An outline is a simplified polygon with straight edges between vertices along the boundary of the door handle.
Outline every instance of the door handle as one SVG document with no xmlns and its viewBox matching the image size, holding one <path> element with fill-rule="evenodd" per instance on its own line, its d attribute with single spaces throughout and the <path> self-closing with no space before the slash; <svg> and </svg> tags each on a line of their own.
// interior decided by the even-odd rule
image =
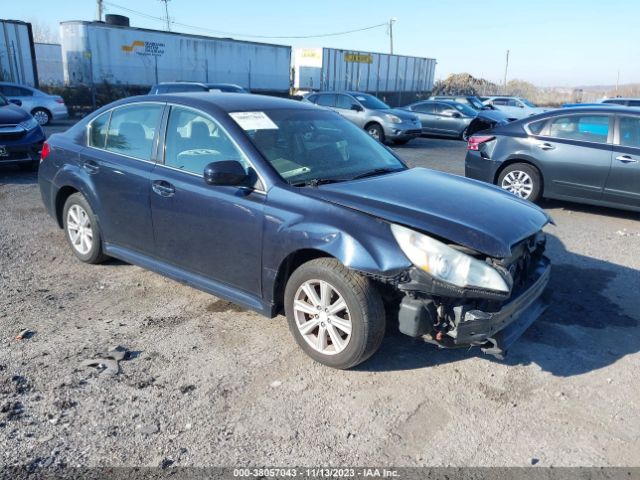
<svg viewBox="0 0 640 480">
<path fill-rule="evenodd" d="M 626 164 L 627 163 L 637 163 L 638 161 L 639 160 L 635 159 L 628 155 L 621 155 L 616 157 L 615 156 L 615 160 L 619 161 Z"/>
<path fill-rule="evenodd" d="M 152 190 L 157 194 L 164 197 L 172 197 L 175 193 L 175 188 L 169 183 L 165 181 L 161 180 L 157 180 L 152 183 Z"/>
<path fill-rule="evenodd" d="M 99 165 L 95 162 L 91 160 L 86 160 L 83 164 L 83 169 L 87 171 L 89 174 L 93 174 L 98 173 L 99 169 Z"/>
<path fill-rule="evenodd" d="M 550 144 L 545 142 L 546 143 L 540 143 L 536 144 L 536 146 L 543 150 L 552 150 L 556 148 L 554 146 Z"/>
</svg>

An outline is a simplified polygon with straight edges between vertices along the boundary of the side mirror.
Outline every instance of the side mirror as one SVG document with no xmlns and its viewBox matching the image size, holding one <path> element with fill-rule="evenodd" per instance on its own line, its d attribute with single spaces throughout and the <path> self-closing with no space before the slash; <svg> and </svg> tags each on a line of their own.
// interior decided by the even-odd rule
<svg viewBox="0 0 640 480">
<path fill-rule="evenodd" d="M 18 106 L 22 106 L 22 101 L 18 99 L 9 99 L 9 102 L 14 104 Z"/>
<path fill-rule="evenodd" d="M 520 106 L 518 107 L 523 109 L 526 107 L 522 104 L 517 105 Z"/>
<path fill-rule="evenodd" d="M 363 109 L 360 105 L 356 104 L 352 104 L 351 109 L 358 112 L 363 111 Z"/>
<path fill-rule="evenodd" d="M 213 162 L 206 165 L 203 176 L 205 181 L 208 185 L 233 186 L 237 186 L 242 184 L 247 180 L 248 176 L 244 168 L 241 163 L 235 160 L 229 160 L 227 161 Z"/>
</svg>

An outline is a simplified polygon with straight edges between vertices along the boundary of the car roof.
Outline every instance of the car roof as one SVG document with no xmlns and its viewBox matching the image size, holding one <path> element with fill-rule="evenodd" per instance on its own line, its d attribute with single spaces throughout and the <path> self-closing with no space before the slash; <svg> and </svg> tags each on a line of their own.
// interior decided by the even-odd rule
<svg viewBox="0 0 640 480">
<path fill-rule="evenodd" d="M 190 85 L 194 85 L 201 86 L 205 88 L 208 87 L 203 83 L 199 82 L 183 81 L 176 81 L 174 82 L 161 82 L 155 85 L 154 86 L 154 87 L 161 86 L 171 86 Z"/>
<path fill-rule="evenodd" d="M 208 105 L 216 107 L 226 112 L 247 111 L 263 111 L 279 109 L 297 109 L 318 111 L 318 108 L 313 104 L 283 98 L 251 94 L 244 94 L 230 95 L 226 93 L 218 92 L 185 92 L 154 95 L 152 101 L 148 95 L 132 97 L 117 102 L 118 105 L 141 102 L 146 101 L 177 103 L 198 108 L 203 108 Z"/>
<path fill-rule="evenodd" d="M 610 97 L 612 98 L 608 98 L 602 99 L 602 102 L 613 101 L 617 101 L 617 100 L 621 101 L 634 100 L 640 100 L 640 97 Z"/>
</svg>

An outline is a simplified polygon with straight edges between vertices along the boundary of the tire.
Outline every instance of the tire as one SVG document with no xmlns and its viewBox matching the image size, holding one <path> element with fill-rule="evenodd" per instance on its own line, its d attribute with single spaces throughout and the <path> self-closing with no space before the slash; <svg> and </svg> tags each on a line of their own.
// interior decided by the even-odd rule
<svg viewBox="0 0 640 480">
<path fill-rule="evenodd" d="M 536 167 L 526 163 L 515 163 L 508 166 L 501 171 L 498 178 L 497 185 L 502 188 L 524 199 L 535 202 L 540 199 L 542 191 L 542 185 L 540 173 Z"/>
<path fill-rule="evenodd" d="M 333 258 L 321 258 L 307 262 L 294 271 L 287 283 L 285 290 L 285 310 L 290 330 L 299 346 L 314 360 L 327 366 L 338 369 L 347 369 L 362 363 L 377 351 L 384 337 L 385 331 L 385 312 L 381 296 L 369 279 L 350 270 Z M 322 305 L 337 308 L 333 315 L 322 312 Z M 316 294 L 316 303 L 307 293 L 311 287 Z M 323 291 L 322 285 L 328 286 L 324 291 L 330 295 L 322 295 Z M 307 334 L 303 332 L 305 326 L 309 329 Z M 341 300 L 344 307 L 340 308 Z M 328 301 L 322 302 L 325 297 Z"/>
<path fill-rule="evenodd" d="M 49 124 L 51 120 L 51 115 L 49 111 L 43 108 L 39 107 L 32 110 L 31 114 L 42 127 Z"/>
<path fill-rule="evenodd" d="M 94 213 L 83 195 L 78 192 L 69 196 L 64 205 L 63 212 L 63 224 L 67 240 L 73 252 L 77 258 L 83 262 L 91 264 L 98 264 L 109 258 L 102 252 L 102 241 L 100 229 Z"/>
<path fill-rule="evenodd" d="M 24 163 L 19 165 L 19 169 L 26 172 L 33 172 L 38 171 L 39 165 L 39 161 L 31 161 L 33 162 Z"/>
<path fill-rule="evenodd" d="M 368 134 L 375 139 L 382 143 L 386 140 L 383 128 L 379 124 L 375 123 L 371 123 L 365 127 Z"/>
<path fill-rule="evenodd" d="M 469 137 L 468 132 L 468 127 L 461 132 L 460 137 L 461 140 L 467 142 Z"/>
</svg>

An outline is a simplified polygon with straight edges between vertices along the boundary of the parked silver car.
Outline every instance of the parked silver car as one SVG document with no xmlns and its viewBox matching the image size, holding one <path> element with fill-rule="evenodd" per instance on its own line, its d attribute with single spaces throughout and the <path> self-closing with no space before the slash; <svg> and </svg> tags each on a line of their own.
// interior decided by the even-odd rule
<svg viewBox="0 0 640 480">
<path fill-rule="evenodd" d="M 303 100 L 331 109 L 365 130 L 374 138 L 382 142 L 391 141 L 397 144 L 405 144 L 422 133 L 422 126 L 417 115 L 402 109 L 394 109 L 373 95 L 357 92 L 322 92 L 308 95 Z"/>
<path fill-rule="evenodd" d="M 68 117 L 68 111 L 66 106 L 62 97 L 55 95 L 50 95 L 38 89 L 28 86 L 14 83 L 4 82 L 0 82 L 0 92 L 12 102 L 17 104 L 30 113 L 40 125 L 46 125 L 53 120 L 63 119 Z"/>
<path fill-rule="evenodd" d="M 461 103 L 450 101 L 443 101 L 423 100 L 401 108 L 410 111 L 416 114 L 421 122 L 422 126 L 422 133 L 426 135 L 439 135 L 450 136 L 467 140 L 467 130 L 472 120 L 476 118 L 478 112 L 470 107 Z"/>
</svg>

